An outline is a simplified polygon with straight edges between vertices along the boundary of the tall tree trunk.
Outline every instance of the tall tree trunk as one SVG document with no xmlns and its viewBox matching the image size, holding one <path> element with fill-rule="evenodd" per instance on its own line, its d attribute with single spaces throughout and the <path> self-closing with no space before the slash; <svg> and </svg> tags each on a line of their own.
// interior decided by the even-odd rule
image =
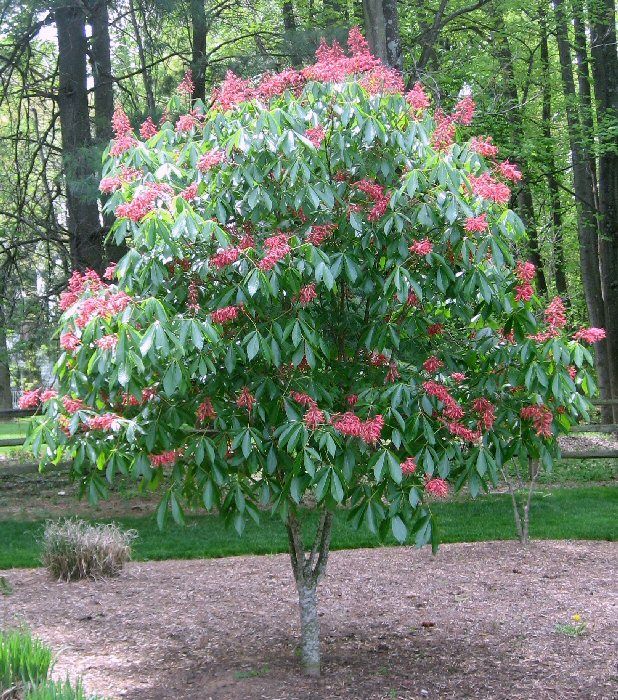
<svg viewBox="0 0 618 700">
<path fill-rule="evenodd" d="M 384 13 L 382 0 L 363 0 L 363 7 L 365 31 L 366 35 L 372 54 L 386 65 L 388 62 L 387 42 L 386 33 L 386 23 Z"/>
<path fill-rule="evenodd" d="M 613 0 L 596 0 L 590 3 L 590 38 L 599 138 L 599 161 L 598 186 L 600 237 L 599 243 L 603 294 L 605 303 L 605 321 L 609 358 L 609 371 L 613 397 L 618 400 L 618 147 L 615 140 L 615 128 L 618 117 L 618 61 L 615 10 Z M 618 407 L 614 407 L 614 420 L 618 420 Z"/>
<path fill-rule="evenodd" d="M 385 32 L 386 46 L 387 64 L 391 67 L 399 71 L 403 71 L 403 59 L 398 15 L 397 0 L 382 0 L 384 20 L 385 20 Z"/>
<path fill-rule="evenodd" d="M 300 524 L 294 512 L 290 510 L 286 526 L 288 532 L 289 546 L 292 568 L 298 592 L 301 633 L 301 661 L 305 674 L 311 676 L 319 676 L 321 668 L 320 641 L 320 632 L 317 603 L 317 590 L 318 584 L 326 568 L 329 553 L 332 527 L 332 513 L 325 511 L 321 512 L 318 525 L 311 550 L 307 550 L 302 539 Z"/>
<path fill-rule="evenodd" d="M 556 172 L 556 162 L 551 127 L 552 114 L 551 105 L 550 67 L 547 29 L 544 11 L 541 12 L 540 21 L 542 31 L 540 48 L 542 72 L 542 121 L 541 126 L 544 142 L 546 177 L 549 194 L 551 218 L 553 233 L 553 268 L 556 290 L 567 304 L 569 300 L 564 253 L 563 224 L 562 209 L 559 184 Z"/>
<path fill-rule="evenodd" d="M 58 103 L 61 127 L 63 164 L 66 183 L 67 221 L 70 239 L 72 265 L 78 269 L 91 268 L 99 271 L 102 266 L 102 231 L 97 203 L 88 192 L 94 185 L 96 175 L 92 165 L 91 140 L 87 88 L 87 48 L 85 30 L 85 15 L 81 4 L 74 3 L 58 7 L 55 12 L 58 40 L 58 66 L 59 76 Z"/>
<path fill-rule="evenodd" d="M 151 76 L 149 70 L 146 59 L 145 51 L 140 28 L 134 4 L 134 0 L 129 0 L 129 12 L 132 25 L 134 32 L 134 37 L 137 45 L 140 70 L 144 87 L 148 112 L 150 116 L 154 116 L 156 107 L 155 102 Z"/>
<path fill-rule="evenodd" d="M 204 0 L 191 0 L 190 6 L 191 12 L 192 34 L 192 61 L 191 65 L 193 77 L 194 88 L 192 97 L 195 101 L 197 99 L 205 101 L 205 82 L 207 23 Z"/>
<path fill-rule="evenodd" d="M 529 256 L 536 268 L 536 276 L 537 288 L 540 294 L 547 296 L 547 284 L 540 249 L 534 209 L 534 203 L 529 181 L 529 171 L 526 163 L 515 156 L 521 170 L 523 177 L 516 192 L 516 208 L 526 228 L 528 236 Z M 507 38 L 501 31 L 496 34 L 498 58 L 500 62 L 505 81 L 504 91 L 511 108 L 511 120 L 515 141 L 519 143 L 523 142 L 524 132 L 521 102 L 519 98 L 518 89 L 513 65 L 514 61 L 510 46 Z M 504 27 L 504 20 L 498 8 L 492 4 L 490 9 L 500 28 Z"/>
<path fill-rule="evenodd" d="M 582 133 L 581 137 L 584 142 L 587 155 L 586 164 L 589 170 L 593 185 L 594 203 L 598 210 L 597 185 L 597 171 L 595 155 L 592 149 L 594 137 L 593 109 L 592 105 L 589 60 L 587 48 L 586 29 L 584 22 L 584 11 L 581 0 L 572 0 L 573 13 L 574 47 L 577 69 L 580 117 Z"/>
<path fill-rule="evenodd" d="M 114 109 L 113 79 L 111 61 L 111 46 L 109 28 L 108 0 L 95 0 L 89 4 L 88 20 L 92 28 L 90 57 L 94 84 L 94 116 L 95 138 L 96 145 L 103 150 L 112 137 L 112 120 Z M 104 242 L 105 256 L 107 260 L 118 261 L 127 251 L 126 245 L 117 245 L 105 239 L 114 221 L 113 213 L 105 213 L 103 217 L 102 237 Z M 103 203 L 106 198 L 102 197 Z"/>
<path fill-rule="evenodd" d="M 596 213 L 594 205 L 594 188 L 590 171 L 587 166 L 588 156 L 585 143 L 582 141 L 577 109 L 577 101 L 565 9 L 563 0 L 553 0 L 553 4 L 556 23 L 556 34 L 564 95 L 572 163 L 573 183 L 578 213 L 578 230 L 582 279 L 590 321 L 593 326 L 606 328 L 605 310 L 599 265 L 599 246 Z M 608 341 L 601 341 L 595 344 L 596 366 L 600 390 L 602 398 L 611 398 L 612 390 L 609 369 Z M 611 419 L 612 410 L 603 410 L 604 421 Z"/>
<path fill-rule="evenodd" d="M 398 17 L 397 0 L 363 0 L 363 7 L 365 31 L 370 48 L 374 56 L 378 58 L 386 65 L 401 71 L 403 67 L 403 61 Z"/>
<path fill-rule="evenodd" d="M 7 343 L 6 322 L 3 308 L 0 301 L 0 409 L 8 410 L 12 409 L 11 382 L 8 347 Z M 0 290 L 0 297 L 4 298 L 5 294 L 4 286 Z"/>
<path fill-rule="evenodd" d="M 106 144 L 112 137 L 112 129 L 111 125 L 114 109 L 113 80 L 111 62 L 109 23 L 109 17 L 107 0 L 96 0 L 90 4 L 88 19 L 92 29 L 91 42 L 91 62 L 94 85 L 94 100 L 95 114 L 94 119 L 95 139 L 98 144 Z"/>
</svg>

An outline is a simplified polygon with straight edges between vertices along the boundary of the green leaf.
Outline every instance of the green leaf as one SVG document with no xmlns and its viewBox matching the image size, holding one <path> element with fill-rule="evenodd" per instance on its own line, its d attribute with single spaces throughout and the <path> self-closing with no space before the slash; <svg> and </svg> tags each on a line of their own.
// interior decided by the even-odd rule
<svg viewBox="0 0 618 700">
<path fill-rule="evenodd" d="M 398 542 L 402 544 L 406 541 L 408 533 L 407 527 L 402 520 L 397 514 L 391 520 L 391 527 L 393 535 Z"/>
</svg>

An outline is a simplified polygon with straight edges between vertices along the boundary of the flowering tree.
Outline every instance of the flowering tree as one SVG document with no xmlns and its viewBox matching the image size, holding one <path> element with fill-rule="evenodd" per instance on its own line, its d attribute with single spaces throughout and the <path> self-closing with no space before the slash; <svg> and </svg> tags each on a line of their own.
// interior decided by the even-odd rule
<svg viewBox="0 0 618 700">
<path fill-rule="evenodd" d="M 127 255 L 101 279 L 95 273 L 75 274 L 62 298 L 61 356 L 57 365 L 58 390 L 26 395 L 26 405 L 46 404 L 30 440 L 43 459 L 72 458 L 72 471 L 96 500 L 117 474 L 130 475 L 150 489 L 163 490 L 157 518 L 162 525 L 168 511 L 181 522 L 185 505 L 216 509 L 241 533 L 248 518 L 259 522 L 261 510 L 270 509 L 285 522 L 300 605 L 303 664 L 308 673 L 320 672 L 316 587 L 326 567 L 334 511 L 343 505 L 352 523 L 396 540 L 438 544 L 431 500 L 465 484 L 474 496 L 495 482 L 507 459 L 534 457 L 550 465 L 558 435 L 588 411 L 583 394 L 594 390 L 590 352 L 579 341 L 593 342 L 603 331 L 588 329 L 566 338 L 564 307 L 557 298 L 544 310 L 531 285 L 534 266 L 514 259 L 515 242 L 524 235 L 520 220 L 506 206 L 519 169 L 499 160 L 492 139 L 468 134 L 475 106 L 467 96 L 449 112 L 434 110 L 420 84 L 405 95 L 400 75 L 383 67 L 369 53 L 360 33 L 351 31 L 348 56 L 337 45 L 320 47 L 315 65 L 247 82 L 229 73 L 206 113 L 200 106 L 158 126 L 148 120 L 136 134 L 122 110 L 117 110 L 102 186 L 116 215 L 115 240 L 130 245 Z M 306 544 L 300 529 L 307 507 L 319 511 L 318 526 L 312 541 Z M 184 98 L 180 95 L 169 108 L 174 113 Z"/>
</svg>

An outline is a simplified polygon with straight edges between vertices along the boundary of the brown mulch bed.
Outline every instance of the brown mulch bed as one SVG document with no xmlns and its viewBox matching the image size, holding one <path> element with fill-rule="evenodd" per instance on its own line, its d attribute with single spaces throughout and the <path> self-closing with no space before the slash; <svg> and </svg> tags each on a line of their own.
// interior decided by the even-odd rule
<svg viewBox="0 0 618 700">
<path fill-rule="evenodd" d="M 525 551 L 513 542 L 444 545 L 434 558 L 427 549 L 396 548 L 334 552 L 320 590 L 324 664 L 323 677 L 315 682 L 299 676 L 296 647 L 298 629 L 295 592 L 287 556 L 243 557 L 214 560 L 130 564 L 117 580 L 66 584 L 51 582 L 43 569 L 4 571 L 15 592 L 9 597 L 0 597 L 0 626 L 24 621 L 59 654 L 55 674 L 83 675 L 87 689 L 110 698 L 196 700 L 256 700 L 417 698 L 495 700 L 608 699 L 618 696 L 615 656 L 618 617 L 615 578 L 616 544 L 600 542 L 536 542 Z M 589 624 L 583 636 L 571 637 L 557 631 L 556 624 L 568 623 L 575 612 Z"/>
</svg>

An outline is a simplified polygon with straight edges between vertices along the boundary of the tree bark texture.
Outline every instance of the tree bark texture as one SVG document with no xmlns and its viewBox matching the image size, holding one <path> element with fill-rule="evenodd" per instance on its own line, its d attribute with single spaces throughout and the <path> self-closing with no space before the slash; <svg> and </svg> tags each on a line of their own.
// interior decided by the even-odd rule
<svg viewBox="0 0 618 700">
<path fill-rule="evenodd" d="M 597 214 L 594 204 L 594 185 L 589 168 L 587 167 L 588 155 L 585 142 L 581 138 L 581 134 L 567 23 L 563 0 L 553 0 L 562 85 L 565 96 L 566 113 L 572 162 L 573 184 L 578 212 L 578 230 L 582 279 L 590 321 L 593 326 L 606 328 L 605 310 L 599 265 L 599 245 L 597 223 Z M 602 398 L 612 398 L 612 388 L 610 379 L 608 345 L 606 340 L 595 344 L 596 368 Z M 612 416 L 611 410 L 603 408 L 604 421 Z"/>
<path fill-rule="evenodd" d="M 206 57 L 207 24 L 204 0 L 191 0 L 190 7 L 191 12 L 192 34 L 192 61 L 191 66 L 193 77 L 194 88 L 192 98 L 205 101 L 205 79 Z"/>
<path fill-rule="evenodd" d="M 91 268 L 100 271 L 102 267 L 102 230 L 97 202 L 91 193 L 95 186 L 96 170 L 93 166 L 92 142 L 88 106 L 87 81 L 87 46 L 85 32 L 86 18 L 81 4 L 67 4 L 56 9 L 55 14 L 58 38 L 58 66 L 59 76 L 58 103 L 61 127 L 63 165 L 66 185 L 67 216 L 72 264 L 75 269 Z"/>
<path fill-rule="evenodd" d="M 321 512 L 318 526 L 310 551 L 305 546 L 302 539 L 300 524 L 295 513 L 290 509 L 287 523 L 287 527 L 292 568 L 298 592 L 301 634 L 301 661 L 305 674 L 311 676 L 319 676 L 321 663 L 320 648 L 320 630 L 317 603 L 317 587 L 326 567 L 329 553 L 332 525 L 332 513 L 325 511 Z"/>
</svg>

